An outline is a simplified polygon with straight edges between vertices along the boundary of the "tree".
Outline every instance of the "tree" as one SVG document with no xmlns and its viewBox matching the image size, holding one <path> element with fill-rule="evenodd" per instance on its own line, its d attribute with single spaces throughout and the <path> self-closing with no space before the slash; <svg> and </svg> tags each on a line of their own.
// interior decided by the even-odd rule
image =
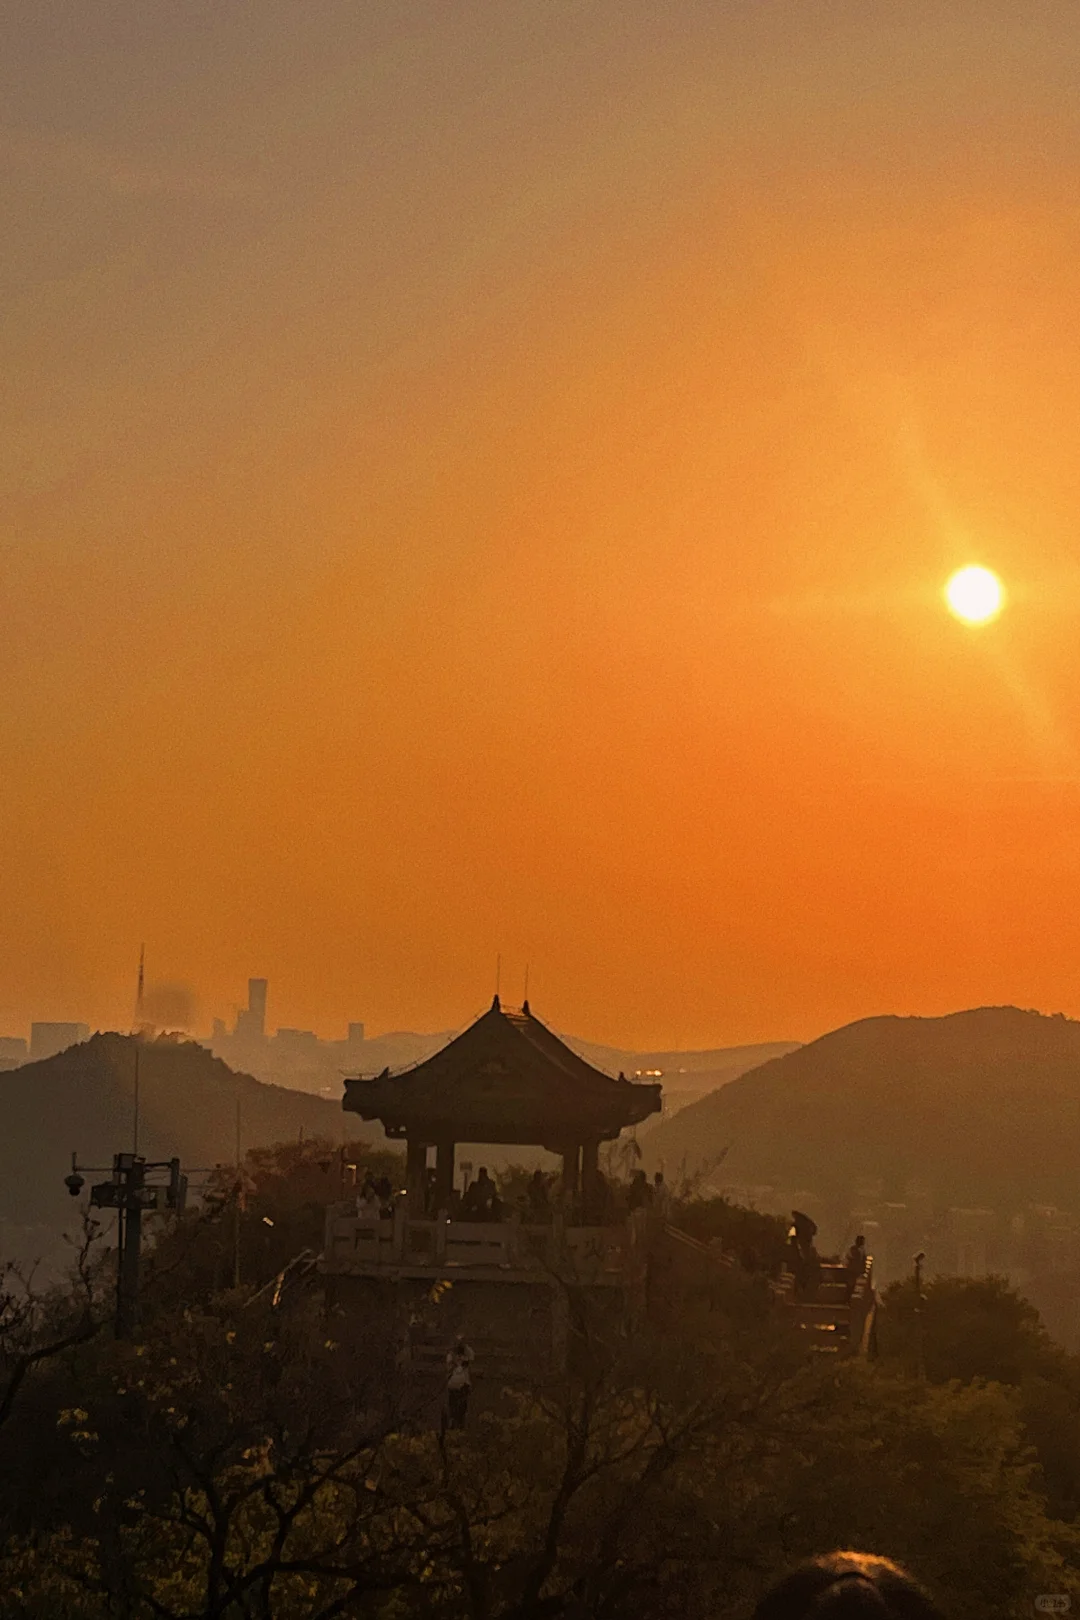
<svg viewBox="0 0 1080 1620">
<path fill-rule="evenodd" d="M 84 1216 L 68 1287 L 37 1288 L 34 1270 L 9 1262 L 0 1265 L 0 1430 L 9 1422 L 22 1389 L 35 1370 L 94 1338 L 104 1325 L 108 1314 L 97 1223 Z"/>
<path fill-rule="evenodd" d="M 314 1283 L 286 1293 L 206 1292 L 201 1268 L 189 1290 L 178 1249 L 169 1298 L 159 1294 L 137 1345 L 95 1337 L 46 1363 L 11 1419 L 8 1441 L 35 1462 L 16 1492 L 0 1488 L 0 1620 L 242 1620 L 579 1620 L 734 1620 L 783 1564 L 834 1545 L 855 1545 L 901 1557 L 938 1588 L 957 1620 L 1011 1615 L 1037 1591 L 1072 1592 L 1077 1530 L 1046 1510 L 1043 1476 L 1029 1443 L 1026 1384 L 915 1380 L 905 1373 L 903 1351 L 880 1369 L 812 1354 L 757 1277 L 733 1270 L 700 1294 L 688 1290 L 663 1334 L 645 1322 L 629 1333 L 586 1291 L 566 1289 L 572 1348 L 562 1377 L 478 1390 L 466 1431 L 438 1433 L 405 1372 L 341 1344 Z M 1009 1321 L 1047 1380 L 1054 1359 L 1025 1314 L 1006 1299 L 1001 1315 Z"/>
<path fill-rule="evenodd" d="M 776 1276 L 785 1258 L 788 1224 L 782 1217 L 737 1205 L 722 1197 L 682 1199 L 677 1207 L 675 1221 L 680 1228 L 702 1241 L 716 1241 L 729 1253 L 734 1255 L 745 1269 Z"/>
<path fill-rule="evenodd" d="M 1064 1354 L 1049 1338 L 1035 1308 L 1002 1277 L 990 1276 L 977 1278 L 938 1277 L 925 1284 L 921 1326 L 926 1374 L 934 1382 L 981 1377 L 1009 1384 L 1019 1384 L 1023 1378 L 1060 1365 Z M 916 1335 L 919 1330 L 914 1284 L 910 1279 L 892 1284 L 885 1292 L 879 1333 L 882 1356 L 916 1370 Z"/>
</svg>

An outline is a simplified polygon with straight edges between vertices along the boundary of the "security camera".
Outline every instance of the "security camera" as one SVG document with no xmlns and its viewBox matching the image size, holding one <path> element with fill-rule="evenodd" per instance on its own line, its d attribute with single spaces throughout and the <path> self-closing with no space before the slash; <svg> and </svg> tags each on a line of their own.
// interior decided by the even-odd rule
<svg viewBox="0 0 1080 1620">
<path fill-rule="evenodd" d="M 83 1176 L 73 1170 L 65 1179 L 65 1184 L 71 1197 L 77 1198 L 81 1192 L 85 1184 Z"/>
</svg>

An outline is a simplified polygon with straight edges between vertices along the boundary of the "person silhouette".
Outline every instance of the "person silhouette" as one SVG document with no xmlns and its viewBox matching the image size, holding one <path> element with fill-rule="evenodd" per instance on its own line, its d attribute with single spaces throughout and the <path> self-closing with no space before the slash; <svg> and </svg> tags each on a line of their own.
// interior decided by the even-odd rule
<svg viewBox="0 0 1080 1620">
<path fill-rule="evenodd" d="M 450 1429 L 464 1429 L 471 1386 L 471 1367 L 475 1357 L 474 1351 L 463 1338 L 458 1338 L 446 1358 L 447 1378 L 446 1382 L 448 1419 Z"/>
<path fill-rule="evenodd" d="M 938 1606 L 905 1569 L 885 1558 L 847 1551 L 841 1551 L 807 1561 L 776 1583 L 758 1602 L 752 1620 L 945 1620 Z"/>
</svg>

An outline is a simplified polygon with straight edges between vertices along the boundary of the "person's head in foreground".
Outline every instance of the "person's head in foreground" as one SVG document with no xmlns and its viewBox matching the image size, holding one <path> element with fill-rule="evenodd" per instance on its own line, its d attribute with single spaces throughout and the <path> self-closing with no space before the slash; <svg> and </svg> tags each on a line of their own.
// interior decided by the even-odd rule
<svg viewBox="0 0 1080 1620">
<path fill-rule="evenodd" d="M 887 1559 L 851 1552 L 838 1552 L 808 1561 L 783 1578 L 765 1594 L 754 1611 L 754 1620 L 943 1620 L 943 1615 L 924 1590 L 900 1567 Z"/>
</svg>

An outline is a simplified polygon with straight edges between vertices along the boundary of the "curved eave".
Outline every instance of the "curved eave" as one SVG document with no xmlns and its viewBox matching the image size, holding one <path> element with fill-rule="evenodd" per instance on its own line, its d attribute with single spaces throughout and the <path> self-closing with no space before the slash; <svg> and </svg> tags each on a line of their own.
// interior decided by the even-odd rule
<svg viewBox="0 0 1080 1620">
<path fill-rule="evenodd" d="M 359 1115 L 363 1120 L 381 1122 L 389 1135 L 429 1135 L 456 1134 L 457 1139 L 528 1144 L 590 1135 L 609 1140 L 661 1110 L 661 1085 L 640 1085 L 625 1081 L 611 1081 L 611 1094 L 605 1097 L 586 1096 L 577 1107 L 559 1099 L 547 1108 L 540 1098 L 530 1107 L 522 1107 L 521 1098 L 508 1098 L 502 1107 L 497 1092 L 488 1098 L 460 1099 L 444 1113 L 435 1099 L 416 1095 L 405 1076 L 400 1079 L 346 1080 L 342 1109 Z"/>
</svg>

